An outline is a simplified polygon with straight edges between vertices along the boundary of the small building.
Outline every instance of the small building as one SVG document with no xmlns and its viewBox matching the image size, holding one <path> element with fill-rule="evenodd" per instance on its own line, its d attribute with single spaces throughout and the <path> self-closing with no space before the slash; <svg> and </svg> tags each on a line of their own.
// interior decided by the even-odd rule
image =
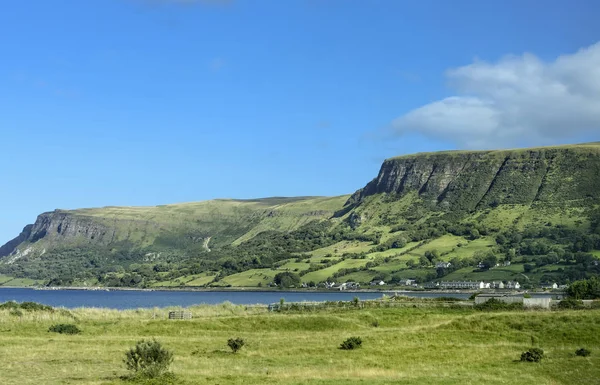
<svg viewBox="0 0 600 385">
<path fill-rule="evenodd" d="M 347 282 L 339 285 L 339 289 L 340 291 L 347 290 L 354 290 L 360 288 L 360 284 L 359 284 L 355 282 Z"/>
<path fill-rule="evenodd" d="M 452 264 L 449 262 L 439 262 L 436 264 L 436 268 L 443 268 L 445 269 L 451 267 Z"/>
<path fill-rule="evenodd" d="M 559 288 L 559 287 L 557 283 L 553 283 L 551 284 L 544 284 L 541 286 L 543 289 L 550 290 L 555 290 Z"/>
<path fill-rule="evenodd" d="M 491 288 L 496 289 L 504 289 L 505 287 L 504 283 L 501 281 L 493 281 L 491 284 Z"/>
<path fill-rule="evenodd" d="M 506 283 L 505 288 L 508 289 L 515 290 L 519 290 L 521 287 L 521 285 L 516 281 L 510 281 Z"/>
</svg>

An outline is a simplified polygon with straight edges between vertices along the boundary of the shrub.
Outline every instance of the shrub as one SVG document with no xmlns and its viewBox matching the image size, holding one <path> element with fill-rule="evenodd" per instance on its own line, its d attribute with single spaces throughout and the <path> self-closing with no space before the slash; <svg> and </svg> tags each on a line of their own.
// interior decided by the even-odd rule
<svg viewBox="0 0 600 385">
<path fill-rule="evenodd" d="M 4 303 L 0 304 L 0 309 L 18 309 L 34 311 L 54 311 L 54 309 L 50 306 L 45 305 L 34 302 L 28 302 L 18 303 L 14 301 L 9 301 Z"/>
<path fill-rule="evenodd" d="M 576 350 L 575 354 L 578 356 L 586 357 L 590 355 L 591 353 L 591 351 L 587 349 L 583 348 Z"/>
<path fill-rule="evenodd" d="M 471 295 L 469 298 L 469 300 L 475 300 L 476 297 L 480 294 L 482 293 L 480 292 L 476 292 L 472 294 Z"/>
<path fill-rule="evenodd" d="M 72 335 L 81 333 L 81 331 L 76 325 L 72 324 L 56 324 L 51 326 L 48 330 L 48 332 L 53 332 L 61 334 L 70 334 Z"/>
<path fill-rule="evenodd" d="M 155 378 L 166 372 L 173 360 L 173 353 L 162 347 L 161 343 L 153 339 L 148 341 L 144 340 L 137 342 L 136 346 L 130 349 L 126 352 L 124 361 L 128 370 L 132 371 L 139 375 L 150 378 Z"/>
<path fill-rule="evenodd" d="M 502 301 L 495 298 L 491 298 L 485 302 L 475 305 L 474 308 L 478 310 L 488 311 L 501 310 L 514 310 L 523 309 L 522 303 L 507 303 Z"/>
<path fill-rule="evenodd" d="M 34 302 L 24 302 L 20 304 L 20 308 L 24 310 L 37 311 L 53 311 L 54 309 L 50 306 L 41 304 Z"/>
<path fill-rule="evenodd" d="M 572 298 L 562 299 L 558 304 L 558 308 L 561 309 L 582 309 L 584 306 L 582 301 Z"/>
<path fill-rule="evenodd" d="M 521 354 L 520 360 L 526 362 L 540 362 L 544 357 L 544 352 L 542 349 L 538 348 L 531 348 L 531 349 Z"/>
<path fill-rule="evenodd" d="M 227 344 L 231 349 L 233 353 L 237 353 L 245 344 L 244 340 L 238 337 L 239 338 L 233 339 L 234 338 L 229 339 Z"/>
<path fill-rule="evenodd" d="M 372 327 L 379 327 L 379 321 L 376 319 L 372 321 L 371 324 Z"/>
<path fill-rule="evenodd" d="M 462 301 L 462 299 L 454 297 L 442 296 L 440 297 L 438 297 L 434 298 L 434 301 L 447 302 L 457 302 Z"/>
<path fill-rule="evenodd" d="M 340 349 L 345 350 L 352 350 L 361 347 L 362 343 L 362 339 L 359 337 L 351 337 L 346 340 L 340 345 Z"/>
</svg>

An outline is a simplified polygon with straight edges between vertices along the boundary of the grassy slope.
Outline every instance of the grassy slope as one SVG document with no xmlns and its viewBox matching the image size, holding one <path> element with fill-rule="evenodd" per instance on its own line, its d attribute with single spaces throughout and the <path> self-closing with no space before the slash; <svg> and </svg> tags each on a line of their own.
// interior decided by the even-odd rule
<svg viewBox="0 0 600 385">
<path fill-rule="evenodd" d="M 167 310 L 127 311 L 122 312 L 90 309 L 55 314 L 27 313 L 22 317 L 11 316 L 6 310 L 0 311 L 0 345 L 1 366 L 0 383 L 8 385 L 45 384 L 123 384 L 119 376 L 126 374 L 122 360 L 125 350 L 143 338 L 156 338 L 176 353 L 172 369 L 181 384 L 357 384 L 455 384 L 530 385 L 595 384 L 600 374 L 600 310 L 548 312 L 510 312 L 482 313 L 470 309 L 400 308 L 357 310 L 333 310 L 302 314 L 284 313 L 265 313 L 265 309 L 251 308 L 245 311 L 243 306 L 222 305 L 192 308 L 195 318 L 190 321 L 169 321 L 165 319 Z M 540 365 L 517 362 L 521 353 L 530 347 L 532 335 L 546 352 L 546 358 Z M 51 324 L 75 322 L 84 332 L 80 335 L 71 336 L 50 334 L 46 331 Z M 342 351 L 337 348 L 341 341 L 351 336 L 361 336 L 364 347 L 354 351 Z M 238 354 L 231 354 L 226 345 L 227 339 L 240 336 L 247 344 Z M 583 346 L 591 350 L 593 354 L 587 358 L 575 357 L 574 351 Z M 379 328 L 372 327 L 373 320 L 379 321 Z"/>
<path fill-rule="evenodd" d="M 251 238 L 260 232 L 268 230 L 291 231 L 311 221 L 329 218 L 334 212 L 342 207 L 349 196 L 338 196 L 336 197 L 316 197 L 270 198 L 247 200 L 220 199 L 207 201 L 144 207 L 108 207 L 71 210 L 66 212 L 83 221 L 93 221 L 118 230 L 113 241 L 129 241 L 140 247 L 152 246 L 158 237 L 166 234 L 182 238 L 190 236 L 199 237 L 212 237 L 209 246 L 235 244 Z M 41 241 L 37 247 L 43 247 L 45 243 L 52 242 L 51 237 Z"/>
</svg>

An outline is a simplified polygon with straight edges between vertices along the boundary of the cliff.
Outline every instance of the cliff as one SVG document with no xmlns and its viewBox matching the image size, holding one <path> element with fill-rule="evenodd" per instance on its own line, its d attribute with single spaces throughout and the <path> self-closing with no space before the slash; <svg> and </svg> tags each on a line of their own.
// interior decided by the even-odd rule
<svg viewBox="0 0 600 385">
<path fill-rule="evenodd" d="M 464 151 L 419 154 L 388 159 L 384 162 L 377 177 L 351 196 L 345 206 L 356 207 L 368 197 L 377 194 L 390 194 L 400 198 L 411 192 L 417 193 L 422 199 L 432 203 L 439 209 L 471 211 L 480 208 L 504 204 L 553 205 L 600 199 L 600 145 L 596 143 L 580 145 L 514 150 L 462 152 Z"/>
<path fill-rule="evenodd" d="M 13 254 L 19 256 L 35 253 L 39 254 L 56 247 L 98 246 L 102 247 L 143 248 L 158 250 L 179 249 L 197 245 L 206 251 L 214 245 L 220 246 L 239 243 L 252 237 L 262 231 L 271 230 L 290 231 L 306 223 L 331 217 L 334 211 L 340 209 L 348 196 L 339 197 L 317 197 L 271 198 L 248 200 L 216 200 L 150 207 L 112 207 L 72 210 L 57 210 L 39 215 L 33 225 L 28 225 L 20 235 L 0 248 L 0 258 Z"/>
</svg>

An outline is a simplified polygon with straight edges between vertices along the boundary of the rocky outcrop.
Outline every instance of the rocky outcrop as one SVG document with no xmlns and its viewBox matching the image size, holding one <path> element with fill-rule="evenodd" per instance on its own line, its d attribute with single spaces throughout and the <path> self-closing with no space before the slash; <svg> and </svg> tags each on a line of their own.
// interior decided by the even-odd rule
<svg viewBox="0 0 600 385">
<path fill-rule="evenodd" d="M 4 245 L 0 247 L 0 258 L 7 256 L 14 252 L 19 245 L 29 239 L 33 225 L 29 224 L 31 225 L 27 225 L 19 235 Z"/>
<path fill-rule="evenodd" d="M 115 229 L 100 223 L 92 218 L 83 216 L 75 215 L 59 210 L 39 215 L 31 230 L 31 234 L 28 241 L 33 243 L 43 238 L 60 240 L 77 238 L 93 241 L 99 244 L 108 244 L 113 240 L 115 233 Z"/>
<path fill-rule="evenodd" d="M 77 241 L 86 241 L 101 245 L 109 244 L 115 237 L 115 228 L 104 225 L 89 217 L 75 215 L 59 210 L 41 214 L 33 225 L 27 225 L 19 236 L 9 242 L 0 248 L 0 257 L 4 257 L 16 253 L 18 246 L 24 243 L 34 244 L 43 239 L 47 242 L 54 243 Z"/>
<path fill-rule="evenodd" d="M 377 194 L 389 194 L 401 197 L 410 192 L 415 192 L 424 200 L 432 202 L 440 208 L 467 210 L 502 204 L 534 204 L 538 203 L 551 204 L 589 199 L 600 199 L 600 146 L 588 146 L 559 147 L 508 151 L 448 152 L 415 155 L 389 159 L 384 162 L 377 177 L 348 199 L 347 205 L 354 207 L 358 205 L 369 196 Z"/>
</svg>

